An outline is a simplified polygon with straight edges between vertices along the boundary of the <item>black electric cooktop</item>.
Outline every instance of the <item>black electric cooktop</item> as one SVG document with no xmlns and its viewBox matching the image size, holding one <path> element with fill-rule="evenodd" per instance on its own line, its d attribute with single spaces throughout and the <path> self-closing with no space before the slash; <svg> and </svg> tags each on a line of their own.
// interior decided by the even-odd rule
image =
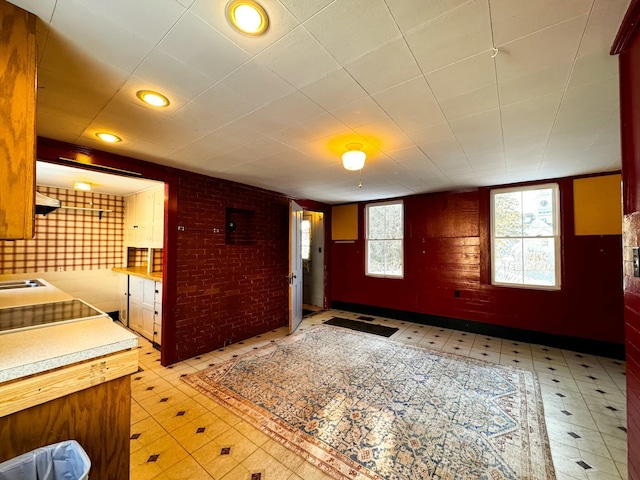
<svg viewBox="0 0 640 480">
<path fill-rule="evenodd" d="M 77 299 L 69 300 L 4 308 L 0 308 L 0 333 L 4 333 L 11 330 L 20 329 L 24 329 L 62 322 L 85 319 L 96 317 L 104 316 L 104 313 L 92 307 L 81 300 Z"/>
</svg>

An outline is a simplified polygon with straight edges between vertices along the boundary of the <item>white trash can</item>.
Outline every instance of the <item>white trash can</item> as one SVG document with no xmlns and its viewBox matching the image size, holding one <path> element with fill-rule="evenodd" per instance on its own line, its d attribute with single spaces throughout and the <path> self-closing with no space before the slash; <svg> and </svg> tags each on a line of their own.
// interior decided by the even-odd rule
<svg viewBox="0 0 640 480">
<path fill-rule="evenodd" d="M 87 480 L 91 464 L 90 459 L 76 440 L 69 440 L 63 442 L 41 447 L 4 462 L 0 464 L 0 480 Z"/>
</svg>

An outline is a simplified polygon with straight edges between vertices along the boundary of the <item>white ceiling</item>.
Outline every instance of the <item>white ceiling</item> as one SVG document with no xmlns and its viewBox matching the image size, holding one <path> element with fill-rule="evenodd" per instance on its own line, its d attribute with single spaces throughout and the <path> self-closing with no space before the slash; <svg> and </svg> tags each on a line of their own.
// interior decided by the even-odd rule
<svg viewBox="0 0 640 480">
<path fill-rule="evenodd" d="M 159 182 L 137 178 L 104 173 L 86 169 L 82 169 L 39 161 L 36 164 L 36 184 L 39 186 L 49 186 L 73 189 L 76 182 L 90 183 L 92 192 L 121 196 L 125 196 L 158 186 Z"/>
<path fill-rule="evenodd" d="M 617 59 L 607 54 L 631 0 L 259 0 L 270 16 L 270 28 L 263 37 L 248 37 L 234 31 L 224 18 L 225 0 L 10 0 L 40 17 L 37 35 L 39 53 L 37 127 L 39 135 L 283 192 L 292 196 L 339 203 L 620 169 Z M 368 156 L 359 190 L 360 173 L 343 170 L 340 156 L 349 142 L 361 142 Z M 156 89 L 171 98 L 171 106 L 160 110 L 140 104 L 134 93 L 141 89 Z M 121 144 L 107 145 L 93 136 L 103 129 L 123 137 Z M 494 45 L 500 52 L 492 58 Z"/>
</svg>

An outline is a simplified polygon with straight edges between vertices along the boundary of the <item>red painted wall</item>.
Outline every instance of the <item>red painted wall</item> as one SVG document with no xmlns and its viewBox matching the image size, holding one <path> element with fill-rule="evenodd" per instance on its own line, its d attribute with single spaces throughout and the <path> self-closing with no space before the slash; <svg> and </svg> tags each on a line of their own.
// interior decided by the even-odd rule
<svg viewBox="0 0 640 480">
<path fill-rule="evenodd" d="M 613 48 L 613 53 L 619 53 L 622 150 L 623 199 L 624 211 L 623 236 L 624 262 L 624 309 L 627 363 L 627 418 L 628 440 L 628 480 L 640 480 L 640 278 L 633 277 L 632 248 L 640 245 L 640 197 L 639 193 L 640 157 L 640 36 L 637 26 L 640 15 L 640 2 L 634 0 L 631 4 Z"/>
<path fill-rule="evenodd" d="M 489 189 L 483 189 L 465 192 L 418 195 L 404 198 L 405 214 L 405 275 L 403 279 L 385 279 L 364 276 L 364 203 L 359 206 L 359 240 L 354 243 L 335 243 L 332 248 L 332 300 L 441 316 L 556 334 L 623 343 L 621 240 L 619 235 L 575 237 L 573 225 L 573 178 L 560 179 L 563 246 L 562 291 L 550 291 L 490 286 L 490 266 L 488 228 L 489 220 Z M 460 297 L 453 296 L 457 289 Z"/>
</svg>

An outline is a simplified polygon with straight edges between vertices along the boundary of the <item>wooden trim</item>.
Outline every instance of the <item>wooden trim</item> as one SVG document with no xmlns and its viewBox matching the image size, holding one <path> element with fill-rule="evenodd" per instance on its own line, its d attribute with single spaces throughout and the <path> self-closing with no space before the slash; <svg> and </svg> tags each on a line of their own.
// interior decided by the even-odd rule
<svg viewBox="0 0 640 480">
<path fill-rule="evenodd" d="M 138 350 L 129 350 L 122 352 L 62 368 L 46 373 L 35 375 L 0 386 L 0 417 L 20 411 L 118 378 L 136 372 L 138 368 Z"/>
<path fill-rule="evenodd" d="M 621 24 L 610 51 L 610 55 L 617 55 L 623 52 L 626 48 L 635 34 L 637 26 L 640 20 L 640 0 L 632 0 L 630 5 Z"/>
</svg>

